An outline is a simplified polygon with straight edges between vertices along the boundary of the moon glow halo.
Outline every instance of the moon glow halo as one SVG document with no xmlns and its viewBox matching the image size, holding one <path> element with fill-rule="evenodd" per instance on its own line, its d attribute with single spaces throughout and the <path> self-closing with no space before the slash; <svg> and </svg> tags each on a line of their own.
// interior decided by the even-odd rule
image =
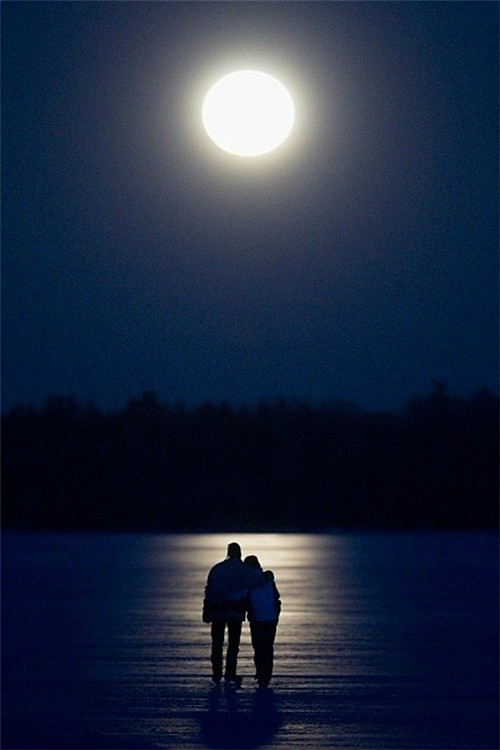
<svg viewBox="0 0 500 750">
<path fill-rule="evenodd" d="M 289 134 L 294 124 L 295 110 L 293 101 L 288 91 L 282 83 L 269 74 L 254 70 L 241 70 L 229 74 L 218 80 L 209 90 L 203 102 L 202 113 L 203 124 L 208 135 L 221 149 L 231 154 L 244 157 L 254 157 L 270 152 L 282 144 Z"/>
</svg>

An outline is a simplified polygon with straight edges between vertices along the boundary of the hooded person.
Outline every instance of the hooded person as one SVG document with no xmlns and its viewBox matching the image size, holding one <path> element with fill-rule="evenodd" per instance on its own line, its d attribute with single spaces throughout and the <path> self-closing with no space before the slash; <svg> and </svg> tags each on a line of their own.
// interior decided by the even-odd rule
<svg viewBox="0 0 500 750">
<path fill-rule="evenodd" d="M 245 564 L 258 573 L 261 579 L 261 585 L 253 588 L 249 591 L 248 618 L 250 623 L 251 639 L 254 652 L 254 661 L 256 669 L 255 678 L 260 686 L 264 687 L 268 685 L 272 677 L 274 657 L 274 644 L 281 607 L 280 595 L 274 580 L 274 574 L 270 570 L 263 572 L 257 556 L 252 555 L 245 558 Z"/>
<path fill-rule="evenodd" d="M 242 623 L 245 617 L 249 592 L 253 587 L 263 585 L 260 573 L 243 562 L 241 558 L 241 548 L 238 543 L 233 542 L 228 545 L 226 559 L 213 566 L 209 572 L 205 589 L 202 620 L 206 623 L 211 623 L 211 635 L 212 645 L 211 650 L 212 680 L 217 683 L 223 678 L 223 649 L 226 627 L 228 632 L 228 643 L 225 664 L 224 677 L 227 682 L 241 684 L 241 678 L 236 674 Z"/>
</svg>

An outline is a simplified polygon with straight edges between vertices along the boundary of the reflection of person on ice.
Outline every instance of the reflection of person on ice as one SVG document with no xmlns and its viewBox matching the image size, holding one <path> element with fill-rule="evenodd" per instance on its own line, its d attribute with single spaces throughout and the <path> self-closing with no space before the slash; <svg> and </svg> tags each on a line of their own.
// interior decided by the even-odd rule
<svg viewBox="0 0 500 750">
<path fill-rule="evenodd" d="M 255 677 L 258 682 L 259 686 L 267 686 L 271 679 L 273 670 L 274 644 L 281 607 L 280 596 L 274 580 L 274 574 L 270 570 L 263 572 L 257 557 L 252 555 L 245 558 L 244 562 L 261 576 L 262 585 L 252 588 L 249 594 L 248 612 L 256 673 Z"/>
<path fill-rule="evenodd" d="M 211 568 L 208 575 L 203 606 L 203 621 L 211 624 L 211 636 L 212 640 L 211 659 L 214 682 L 219 683 L 223 674 L 223 648 L 226 626 L 228 631 L 228 643 L 224 676 L 226 681 L 237 685 L 241 684 L 241 678 L 236 673 L 242 623 L 245 618 L 249 590 L 262 585 L 262 572 L 244 563 L 241 559 L 241 549 L 239 544 L 234 542 L 228 545 L 227 558 Z"/>
</svg>

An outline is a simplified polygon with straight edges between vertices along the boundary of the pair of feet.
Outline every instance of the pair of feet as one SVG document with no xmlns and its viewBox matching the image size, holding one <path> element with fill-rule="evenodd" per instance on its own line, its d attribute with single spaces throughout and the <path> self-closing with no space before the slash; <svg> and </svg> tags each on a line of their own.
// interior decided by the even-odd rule
<svg viewBox="0 0 500 750">
<path fill-rule="evenodd" d="M 225 683 L 234 685 L 237 687 L 241 686 L 242 681 L 243 677 L 237 675 L 230 677 L 225 675 L 224 679 Z M 219 684 L 223 678 L 221 676 L 213 676 L 212 679 L 214 683 Z"/>
<path fill-rule="evenodd" d="M 240 687 L 243 679 L 240 675 L 236 675 L 232 677 L 224 677 L 225 684 L 231 684 Z M 270 680 L 266 679 L 260 678 L 256 675 L 253 679 L 257 681 L 259 687 L 268 687 Z M 219 676 L 213 676 L 212 679 L 215 684 L 219 684 L 223 678 Z"/>
</svg>

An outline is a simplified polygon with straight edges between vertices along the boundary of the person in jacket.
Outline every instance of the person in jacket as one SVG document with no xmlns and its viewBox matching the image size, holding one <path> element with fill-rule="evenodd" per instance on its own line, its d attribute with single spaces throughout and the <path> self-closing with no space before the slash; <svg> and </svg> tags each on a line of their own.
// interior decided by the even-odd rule
<svg viewBox="0 0 500 750">
<path fill-rule="evenodd" d="M 219 683 L 223 675 L 223 649 L 226 627 L 228 632 L 228 642 L 226 655 L 224 677 L 226 681 L 240 686 L 242 679 L 237 674 L 237 658 L 240 642 L 242 623 L 245 618 L 248 593 L 255 586 L 261 586 L 261 574 L 242 561 L 240 544 L 233 542 L 228 545 L 227 558 L 212 567 L 208 575 L 203 606 L 203 621 L 211 624 L 211 650 L 212 678 L 215 683 Z"/>
<path fill-rule="evenodd" d="M 272 678 L 274 655 L 274 644 L 281 607 L 280 595 L 275 583 L 272 571 L 263 572 L 257 556 L 252 555 L 245 558 L 245 564 L 260 575 L 262 585 L 252 588 L 249 593 L 248 614 L 248 619 L 250 623 L 251 639 L 254 652 L 254 661 L 256 669 L 255 678 L 260 686 L 267 686 Z"/>
</svg>

